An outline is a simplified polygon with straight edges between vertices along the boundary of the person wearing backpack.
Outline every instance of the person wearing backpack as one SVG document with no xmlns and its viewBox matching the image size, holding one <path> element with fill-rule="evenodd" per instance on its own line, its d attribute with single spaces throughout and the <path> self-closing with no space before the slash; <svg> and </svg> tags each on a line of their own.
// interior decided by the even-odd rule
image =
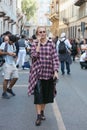
<svg viewBox="0 0 87 130">
<path fill-rule="evenodd" d="M 59 57 L 59 58 L 61 65 L 61 71 L 63 76 L 65 73 L 65 64 L 66 66 L 67 73 L 69 76 L 70 72 L 70 64 L 72 63 L 71 58 L 71 47 L 72 47 L 69 41 L 66 37 L 66 34 L 64 33 L 62 33 L 60 38 L 61 39 L 57 41 L 57 43 L 56 47 Z"/>
</svg>

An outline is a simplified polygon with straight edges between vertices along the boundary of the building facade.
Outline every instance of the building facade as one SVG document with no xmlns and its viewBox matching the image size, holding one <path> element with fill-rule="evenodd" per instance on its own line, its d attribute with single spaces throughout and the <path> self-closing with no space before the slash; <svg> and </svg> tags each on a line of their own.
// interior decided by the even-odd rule
<svg viewBox="0 0 87 130">
<path fill-rule="evenodd" d="M 86 23 L 87 19 L 87 0 L 75 0 L 74 6 L 75 5 L 78 9 L 78 17 L 76 22 L 77 32 L 77 37 L 81 39 L 82 38 L 87 38 L 87 21 Z"/>
<path fill-rule="evenodd" d="M 59 34 L 59 0 L 52 0 L 50 6 L 50 11 L 49 18 L 51 22 L 52 22 L 51 31 L 54 36 L 58 36 Z"/>
<path fill-rule="evenodd" d="M 0 0 L 0 34 L 2 34 L 7 31 L 9 31 L 13 33 L 14 35 L 16 32 L 16 0 Z"/>
<path fill-rule="evenodd" d="M 87 19 L 87 0 L 59 0 L 58 3 L 59 7 L 58 5 L 59 9 L 58 7 L 59 11 L 58 9 L 59 13 L 58 11 L 58 16 L 57 20 L 55 17 L 54 19 L 56 12 L 57 4 L 55 4 L 56 0 L 52 0 L 51 2 L 51 6 L 50 19 L 52 22 L 52 31 L 55 35 L 57 31 L 56 31 L 58 28 L 58 35 L 61 36 L 59 35 L 63 32 L 65 32 L 68 38 L 73 39 L 71 38 L 76 38 L 80 39 L 84 37 L 85 38 L 87 38 L 87 21 L 86 23 Z M 54 14 L 53 12 L 54 10 Z"/>
<path fill-rule="evenodd" d="M 75 0 L 73 3 L 73 0 L 60 0 L 60 12 L 59 10 L 60 14 L 60 20 L 59 25 L 60 29 L 59 27 L 60 32 L 59 30 L 60 34 L 62 32 L 66 32 L 67 36 L 67 37 L 71 39 L 72 38 L 76 38 L 80 39 L 84 37 L 87 37 L 86 35 L 87 31 L 86 33 L 86 27 L 85 29 L 86 24 L 85 22 L 87 19 L 87 9 L 86 11 L 87 6 L 87 2 L 83 0 L 84 1 L 80 0 Z"/>
</svg>

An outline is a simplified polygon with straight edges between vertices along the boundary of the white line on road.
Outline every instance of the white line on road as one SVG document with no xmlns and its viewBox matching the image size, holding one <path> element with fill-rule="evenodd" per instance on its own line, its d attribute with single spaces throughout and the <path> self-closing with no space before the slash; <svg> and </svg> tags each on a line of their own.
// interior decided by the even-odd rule
<svg viewBox="0 0 87 130">
<path fill-rule="evenodd" d="M 17 85 L 14 85 L 14 87 L 27 87 L 28 89 L 28 84 L 21 84 Z M 3 85 L 0 85 L 1 88 Z"/>
<path fill-rule="evenodd" d="M 57 103 L 55 99 L 54 102 L 52 105 L 53 111 L 55 115 L 57 121 L 58 129 L 59 130 L 66 130 L 62 117 L 59 109 Z"/>
</svg>

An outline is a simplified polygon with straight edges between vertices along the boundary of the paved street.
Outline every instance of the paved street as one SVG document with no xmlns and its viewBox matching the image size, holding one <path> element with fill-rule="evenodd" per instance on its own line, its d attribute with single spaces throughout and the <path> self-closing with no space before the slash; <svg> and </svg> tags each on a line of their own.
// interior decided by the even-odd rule
<svg viewBox="0 0 87 130">
<path fill-rule="evenodd" d="M 14 91 L 16 94 L 16 96 L 15 97 L 11 97 L 9 100 L 3 99 L 0 97 L 0 130 L 45 130 L 87 130 L 87 85 L 86 79 L 87 75 L 87 70 L 81 70 L 78 62 L 71 64 L 72 71 L 71 69 L 71 74 L 69 77 L 66 73 L 63 77 L 61 74 L 61 71 L 59 75 L 60 79 L 57 85 L 57 89 L 58 93 L 55 99 L 55 100 L 54 104 L 47 105 L 46 112 L 46 121 L 43 121 L 41 126 L 40 127 L 36 127 L 34 123 L 36 118 L 34 105 L 33 104 L 33 96 L 28 97 L 27 95 L 28 79 L 29 74 L 28 70 L 19 70 L 19 79 L 15 86 L 14 87 Z M 0 95 L 2 94 L 2 82 L 3 78 L 1 75 L 1 71 L 0 74 Z"/>
</svg>

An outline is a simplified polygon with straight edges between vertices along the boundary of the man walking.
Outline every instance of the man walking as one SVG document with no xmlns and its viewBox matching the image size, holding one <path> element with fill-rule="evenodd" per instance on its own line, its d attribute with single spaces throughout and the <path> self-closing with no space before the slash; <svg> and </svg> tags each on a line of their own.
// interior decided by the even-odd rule
<svg viewBox="0 0 87 130">
<path fill-rule="evenodd" d="M 16 52 L 14 44 L 16 40 L 16 37 L 13 35 L 12 35 L 8 37 L 9 41 L 6 45 L 6 43 L 2 43 L 0 47 L 0 55 L 3 55 L 5 59 L 4 68 L 3 66 L 4 71 L 4 75 L 3 88 L 2 98 L 9 99 L 9 97 L 7 93 L 7 92 L 11 94 L 13 96 L 15 96 L 15 94 L 12 89 L 12 88 L 18 79 L 18 71 L 16 67 L 15 60 L 16 55 L 15 50 Z"/>
<path fill-rule="evenodd" d="M 68 39 L 66 38 L 66 34 L 64 33 L 61 34 L 61 39 L 59 40 L 58 41 L 56 46 L 59 57 L 59 58 L 61 65 L 61 71 L 63 76 L 65 73 L 65 64 L 66 66 L 67 74 L 70 75 L 70 71 L 71 57 L 71 45 Z"/>
</svg>

